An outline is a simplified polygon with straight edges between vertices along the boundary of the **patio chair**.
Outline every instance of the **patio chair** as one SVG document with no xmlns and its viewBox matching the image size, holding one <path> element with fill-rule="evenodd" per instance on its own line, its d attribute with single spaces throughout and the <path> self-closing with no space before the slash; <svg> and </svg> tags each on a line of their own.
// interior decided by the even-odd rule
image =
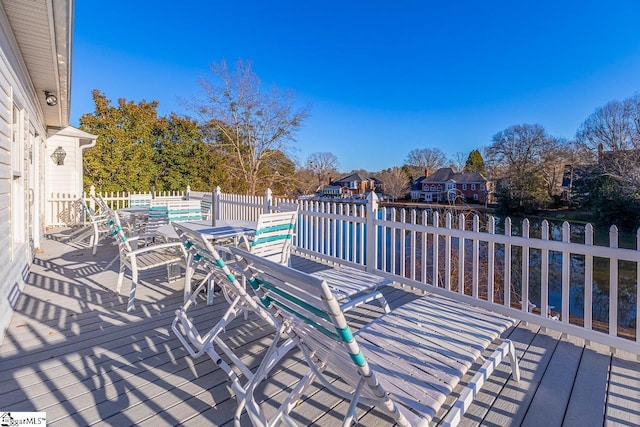
<svg viewBox="0 0 640 427">
<path fill-rule="evenodd" d="M 95 257 L 97 251 L 97 247 L 100 241 L 101 235 L 109 234 L 110 228 L 108 223 L 109 219 L 107 211 L 94 212 L 85 202 L 84 198 L 80 198 L 78 202 L 81 206 L 85 214 L 85 218 L 89 220 L 93 233 L 90 244 L 92 245 L 92 253 Z"/>
<path fill-rule="evenodd" d="M 132 278 L 128 302 L 127 311 L 131 311 L 135 309 L 134 300 L 140 272 L 161 266 L 167 266 L 167 273 L 169 282 L 177 275 L 176 270 L 181 266 L 186 267 L 187 253 L 181 242 L 173 242 L 147 245 L 139 248 L 137 244 L 145 235 L 127 236 L 116 213 L 111 211 L 109 222 L 111 233 L 118 242 L 120 266 L 116 292 L 120 294 L 126 268 L 130 270 Z"/>
<path fill-rule="evenodd" d="M 201 205 L 201 209 L 202 219 L 207 220 L 211 220 L 212 218 L 213 203 L 212 198 L 212 193 L 205 193 L 200 201 Z"/>
<path fill-rule="evenodd" d="M 230 248 L 231 252 L 241 258 L 247 267 L 243 270 L 261 302 L 281 326 L 271 348 L 277 348 L 279 340 L 292 339 L 301 351 L 310 370 L 293 389 L 271 419 L 266 419 L 254 397 L 255 390 L 273 364 L 271 354 L 267 353 L 246 389 L 245 400 L 238 406 L 246 405 L 249 417 L 256 426 L 272 425 L 282 420 L 295 425 L 289 414 L 308 387 L 317 379 L 331 392 L 351 402 L 344 415 L 343 426 L 357 422 L 357 404 L 375 406 L 389 415 L 398 426 L 427 426 L 461 379 L 477 361 L 483 362 L 482 353 L 496 340 L 497 346 L 465 388 L 444 419 L 442 425 L 456 425 L 485 381 L 504 358 L 509 357 L 514 380 L 519 381 L 519 369 L 511 340 L 499 340 L 500 334 L 513 324 L 511 318 L 434 294 L 418 298 L 387 313 L 354 332 L 348 323 L 334 293 L 323 280 L 254 255 L 238 248 Z M 337 376 L 339 385 L 326 376 L 329 372 Z M 236 425 L 241 421 L 236 412 Z"/>
<path fill-rule="evenodd" d="M 156 231 L 159 227 L 163 225 L 168 224 L 169 220 L 169 216 L 168 207 L 166 202 L 153 199 L 149 207 L 148 215 L 144 223 L 140 223 L 140 228 L 144 230 L 144 234 L 150 235 L 154 235 Z"/>
<path fill-rule="evenodd" d="M 269 259 L 275 262 L 286 264 L 290 263 L 291 245 L 294 231 L 297 219 L 297 210 L 262 214 L 259 216 L 255 234 L 249 239 L 245 239 L 245 243 L 252 253 Z"/>
<path fill-rule="evenodd" d="M 130 194 L 129 197 L 129 207 L 151 206 L 150 205 L 153 198 L 151 194 Z"/>
<path fill-rule="evenodd" d="M 253 372 L 225 342 L 221 335 L 226 329 L 227 325 L 242 314 L 246 315 L 251 312 L 257 313 L 259 317 L 276 330 L 278 326 L 270 315 L 244 287 L 229 268 L 218 250 L 220 246 L 214 246 L 206 236 L 190 229 L 179 223 L 172 223 L 185 248 L 188 249 L 191 268 L 200 268 L 207 273 L 205 277 L 180 309 L 176 310 L 176 315 L 172 323 L 172 330 L 192 357 L 196 358 L 206 354 L 218 365 L 224 370 L 231 380 L 231 386 L 239 400 L 244 400 L 245 386 L 253 377 Z M 194 320 L 188 313 L 190 309 L 196 305 L 198 296 L 212 281 L 216 281 L 229 305 L 225 312 L 205 334 L 199 332 Z M 282 357 L 292 347 L 294 343 L 288 342 L 280 350 Z M 220 357 L 223 352 L 227 359 Z M 211 286 L 209 292 L 213 292 Z M 232 366 L 236 367 L 235 371 Z"/>
<path fill-rule="evenodd" d="M 170 200 L 167 202 L 168 216 L 168 221 L 170 222 L 191 221 L 202 220 L 202 213 L 200 204 L 200 200 Z"/>
<path fill-rule="evenodd" d="M 390 285 L 393 281 L 352 267 L 344 266 L 331 267 L 327 265 L 312 274 L 324 279 L 336 293 L 339 303 L 345 311 L 376 300 L 385 312 L 389 312 L 389 304 L 380 290 L 385 286 Z M 273 213 L 260 215 L 258 219 L 258 230 L 267 230 L 272 233 L 276 233 L 281 226 L 286 231 L 287 243 L 285 249 L 276 247 L 278 241 L 263 232 L 258 232 L 255 236 L 262 235 L 262 239 L 255 239 L 251 244 L 251 253 L 264 256 L 282 264 L 290 265 L 291 248 L 295 232 L 295 228 L 298 216 L 298 203 L 280 203 L 275 207 L 277 211 Z M 273 245 L 276 251 L 272 251 L 269 245 Z"/>
</svg>

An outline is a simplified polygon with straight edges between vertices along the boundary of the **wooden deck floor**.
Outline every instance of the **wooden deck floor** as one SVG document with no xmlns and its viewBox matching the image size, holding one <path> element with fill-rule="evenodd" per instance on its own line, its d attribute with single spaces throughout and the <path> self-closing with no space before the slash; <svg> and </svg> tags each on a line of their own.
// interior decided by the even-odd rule
<svg viewBox="0 0 640 427">
<path fill-rule="evenodd" d="M 71 230 L 61 230 L 45 242 L 32 267 L 29 280 L 0 349 L 0 411 L 44 411 L 51 425 L 69 426 L 108 425 L 176 426 L 231 425 L 236 403 L 225 374 L 207 356 L 193 360 L 169 329 L 174 313 L 181 301 L 180 282 L 166 283 L 166 270 L 143 272 L 144 287 L 139 287 L 136 312 L 126 313 L 126 297 L 114 294 L 117 264 L 102 270 L 116 254 L 116 247 L 101 246 L 95 258 L 84 242 L 64 241 Z M 619 353 L 611 354 L 608 350 L 532 325 L 519 324 L 505 333 L 516 345 L 522 376 L 519 384 L 510 379 L 508 365 L 504 363 L 489 381 L 464 418 L 462 425 L 590 426 L 613 425 L 640 425 L 640 364 L 636 355 Z M 294 410 L 300 425 L 332 426 L 337 424 L 347 404 L 318 387 Z M 253 316 L 246 320 L 236 321 L 226 334 L 249 364 L 257 364 L 270 339 L 272 331 Z M 273 410 L 284 397 L 286 392 L 307 370 L 297 353 L 291 353 L 260 391 L 265 411 Z M 377 410 L 362 406 L 360 424 L 364 426 L 390 425 L 389 420 Z M 392 307 L 414 298 L 414 294 L 400 287 L 391 287 L 385 292 Z M 198 316 L 205 320 L 219 315 L 226 307 L 219 297 L 215 306 L 198 305 Z M 353 322 L 363 324 L 380 312 L 374 304 L 355 313 Z M 294 265 L 304 270 L 314 266 L 298 259 Z"/>
</svg>

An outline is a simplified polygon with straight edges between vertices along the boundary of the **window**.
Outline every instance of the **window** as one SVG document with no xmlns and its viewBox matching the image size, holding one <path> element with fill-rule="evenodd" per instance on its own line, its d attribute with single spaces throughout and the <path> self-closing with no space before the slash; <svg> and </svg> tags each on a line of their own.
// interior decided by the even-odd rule
<svg viewBox="0 0 640 427">
<path fill-rule="evenodd" d="M 442 186 L 440 185 L 437 186 L 437 191 L 440 191 L 438 192 L 442 191 Z"/>
<path fill-rule="evenodd" d="M 436 188 L 434 184 L 432 184 L 431 187 L 431 191 L 436 191 Z"/>
<path fill-rule="evenodd" d="M 18 248 L 25 240 L 24 231 L 25 233 L 25 183 L 24 174 L 25 170 L 24 151 L 24 147 L 26 142 L 25 135 L 25 114 L 24 110 L 14 103 L 11 110 L 11 166 L 12 172 L 11 195 L 11 235 L 10 239 L 12 243 L 10 250 L 12 260 Z"/>
<path fill-rule="evenodd" d="M 462 184 L 462 190 L 467 190 L 467 184 Z"/>
<path fill-rule="evenodd" d="M 471 184 L 471 190 L 476 190 L 476 184 Z"/>
<path fill-rule="evenodd" d="M 473 198 L 476 202 L 478 199 L 478 194 L 473 194 Z"/>
</svg>

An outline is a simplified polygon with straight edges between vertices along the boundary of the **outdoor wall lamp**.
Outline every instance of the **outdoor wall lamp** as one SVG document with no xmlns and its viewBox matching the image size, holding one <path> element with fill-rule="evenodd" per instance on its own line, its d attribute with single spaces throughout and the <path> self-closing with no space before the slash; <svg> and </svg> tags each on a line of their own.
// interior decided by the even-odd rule
<svg viewBox="0 0 640 427">
<path fill-rule="evenodd" d="M 56 106 L 58 101 L 56 96 L 50 92 L 48 91 L 44 91 L 45 95 L 46 102 L 48 106 Z"/>
<path fill-rule="evenodd" d="M 64 160 L 66 156 L 66 153 L 64 149 L 60 146 L 58 146 L 51 156 L 52 159 L 56 165 L 64 165 Z"/>
</svg>

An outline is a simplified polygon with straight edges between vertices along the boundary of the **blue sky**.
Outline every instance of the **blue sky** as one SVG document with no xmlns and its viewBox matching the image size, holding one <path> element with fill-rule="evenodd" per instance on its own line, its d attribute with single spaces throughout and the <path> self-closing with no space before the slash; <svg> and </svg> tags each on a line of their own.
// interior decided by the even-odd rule
<svg viewBox="0 0 640 427">
<path fill-rule="evenodd" d="M 640 91 L 640 1 L 437 1 L 401 0 L 338 1 L 328 0 L 203 2 L 195 0 L 140 2 L 114 0 L 107 2 L 75 1 L 71 123 L 76 126 L 82 114 L 93 112 L 92 89 L 99 89 L 114 102 L 121 97 L 130 101 L 159 100 L 159 114 L 190 114 L 180 101 L 200 94 L 199 80 L 213 78 L 208 66 L 225 58 L 231 64 L 238 59 L 250 60 L 263 83 L 295 91 L 298 104 L 311 106 L 311 115 L 297 135 L 294 157 L 303 162 L 312 152 L 333 152 L 338 158 L 341 170 L 363 169 L 374 171 L 402 165 L 411 149 L 438 147 L 451 156 L 490 144 L 492 135 L 514 124 L 539 123 L 552 135 L 571 139 L 580 125 L 595 109 L 614 99 L 621 100 Z"/>
</svg>

